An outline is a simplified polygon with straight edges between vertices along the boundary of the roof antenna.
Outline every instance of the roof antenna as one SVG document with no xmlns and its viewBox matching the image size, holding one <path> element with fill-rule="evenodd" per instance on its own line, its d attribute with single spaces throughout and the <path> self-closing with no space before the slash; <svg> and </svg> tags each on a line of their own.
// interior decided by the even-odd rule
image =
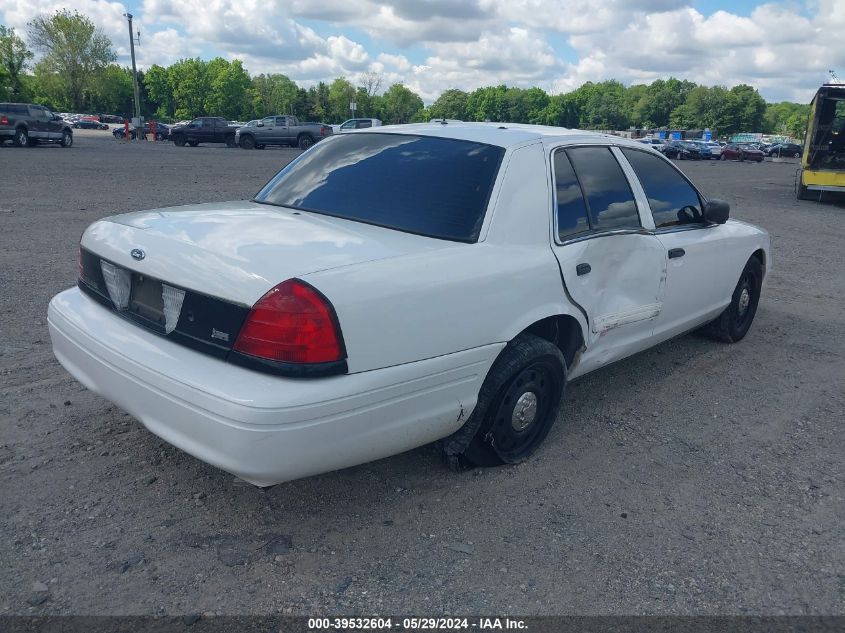
<svg viewBox="0 0 845 633">
<path fill-rule="evenodd" d="M 831 69 L 828 71 L 831 77 L 831 82 L 836 84 L 841 83 L 839 79 L 837 77 L 834 70 Z"/>
</svg>

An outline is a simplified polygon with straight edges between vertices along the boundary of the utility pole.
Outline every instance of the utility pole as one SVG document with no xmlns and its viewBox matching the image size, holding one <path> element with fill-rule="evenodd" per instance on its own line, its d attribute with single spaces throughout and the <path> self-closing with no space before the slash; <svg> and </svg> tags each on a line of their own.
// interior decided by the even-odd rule
<svg viewBox="0 0 845 633">
<path fill-rule="evenodd" d="M 135 40 L 133 34 L 132 24 L 133 16 L 131 13 L 123 14 L 128 18 L 128 22 L 130 41 L 130 46 L 132 66 L 134 93 L 134 115 L 138 123 L 138 127 L 143 128 L 140 119 L 140 100 L 134 47 Z M 144 138 L 142 134 L 140 138 Z"/>
</svg>

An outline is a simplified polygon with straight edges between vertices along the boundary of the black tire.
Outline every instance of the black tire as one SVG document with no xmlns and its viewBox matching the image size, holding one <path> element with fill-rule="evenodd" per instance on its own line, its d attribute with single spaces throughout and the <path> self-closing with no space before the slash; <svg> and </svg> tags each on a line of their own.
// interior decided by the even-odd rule
<svg viewBox="0 0 845 633">
<path fill-rule="evenodd" d="M 314 144 L 314 140 L 311 136 L 306 134 L 302 134 L 302 135 L 298 137 L 297 146 L 302 150 L 306 150 Z"/>
<path fill-rule="evenodd" d="M 187 141 L 188 145 L 192 147 L 197 147 L 199 144 L 199 142 L 195 140 L 191 140 Z"/>
<path fill-rule="evenodd" d="M 13 137 L 13 144 L 17 147 L 23 147 L 29 145 L 29 139 L 28 132 L 25 128 L 17 128 Z"/>
<path fill-rule="evenodd" d="M 249 150 L 253 149 L 257 147 L 254 137 L 250 135 L 245 135 L 240 137 L 240 146 L 242 149 Z"/>
<path fill-rule="evenodd" d="M 175 145 L 180 147 L 184 147 L 186 142 L 185 137 L 181 135 L 176 135 L 173 139 Z"/>
<path fill-rule="evenodd" d="M 62 139 L 61 137 L 60 145 L 64 148 L 68 148 L 72 147 L 73 143 L 73 136 L 69 130 L 64 130 L 62 134 Z"/>
<path fill-rule="evenodd" d="M 798 158 L 800 156 L 800 152 L 797 151 L 793 153 L 793 157 L 796 158 Z"/>
<path fill-rule="evenodd" d="M 717 340 L 728 343 L 736 343 L 745 337 L 753 321 L 758 305 L 763 277 L 763 270 L 760 260 L 753 256 L 748 261 L 742 273 L 732 296 L 731 303 L 716 319 L 706 326 L 705 331 L 708 335 Z"/>
<path fill-rule="evenodd" d="M 227 146 L 228 147 L 232 147 L 230 148 L 236 147 L 235 139 L 235 135 L 234 134 L 230 134 L 225 137 L 225 142 Z"/>
<path fill-rule="evenodd" d="M 517 463 L 529 458 L 543 442 L 556 419 L 566 382 L 566 363 L 560 349 L 551 342 L 531 334 L 522 334 L 508 344 L 493 364 L 480 390 L 476 407 L 464 427 L 441 443 L 446 459 L 455 467 L 470 466 L 492 466 Z"/>
<path fill-rule="evenodd" d="M 720 159 L 721 161 L 725 161 L 727 160 L 725 154 L 720 154 Z"/>
</svg>

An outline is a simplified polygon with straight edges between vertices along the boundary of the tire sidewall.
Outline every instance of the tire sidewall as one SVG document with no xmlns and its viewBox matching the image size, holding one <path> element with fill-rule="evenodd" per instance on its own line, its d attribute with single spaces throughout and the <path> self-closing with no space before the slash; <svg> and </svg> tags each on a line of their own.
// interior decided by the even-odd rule
<svg viewBox="0 0 845 633">
<path fill-rule="evenodd" d="M 490 466 L 505 463 L 518 463 L 530 457 L 539 447 L 547 436 L 557 417 L 566 384 L 566 363 L 558 347 L 546 340 L 531 334 L 522 334 L 508 344 L 493 364 L 480 390 L 475 409 L 464 427 L 443 443 L 446 454 L 462 454 L 466 461 L 479 466 Z M 494 418 L 507 391 L 513 382 L 525 369 L 538 362 L 548 362 L 557 367 L 557 381 L 543 419 L 534 421 L 542 427 L 532 441 L 532 446 L 517 457 L 504 455 L 498 451 L 488 434 L 493 426 Z"/>
<path fill-rule="evenodd" d="M 65 130 L 63 133 L 62 138 L 60 143 L 63 148 L 67 148 L 72 147 L 73 143 L 73 135 L 69 131 Z"/>
</svg>

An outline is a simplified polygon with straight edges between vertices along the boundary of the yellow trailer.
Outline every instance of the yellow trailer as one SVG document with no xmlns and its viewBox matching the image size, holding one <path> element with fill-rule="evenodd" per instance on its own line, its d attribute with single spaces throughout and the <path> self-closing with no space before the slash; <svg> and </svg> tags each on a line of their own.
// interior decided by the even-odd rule
<svg viewBox="0 0 845 633">
<path fill-rule="evenodd" d="M 845 84 L 825 84 L 819 88 L 811 104 L 807 134 L 805 140 L 800 173 L 798 174 L 796 191 L 798 199 L 807 200 L 820 200 L 824 192 L 841 193 L 845 194 Z"/>
</svg>

